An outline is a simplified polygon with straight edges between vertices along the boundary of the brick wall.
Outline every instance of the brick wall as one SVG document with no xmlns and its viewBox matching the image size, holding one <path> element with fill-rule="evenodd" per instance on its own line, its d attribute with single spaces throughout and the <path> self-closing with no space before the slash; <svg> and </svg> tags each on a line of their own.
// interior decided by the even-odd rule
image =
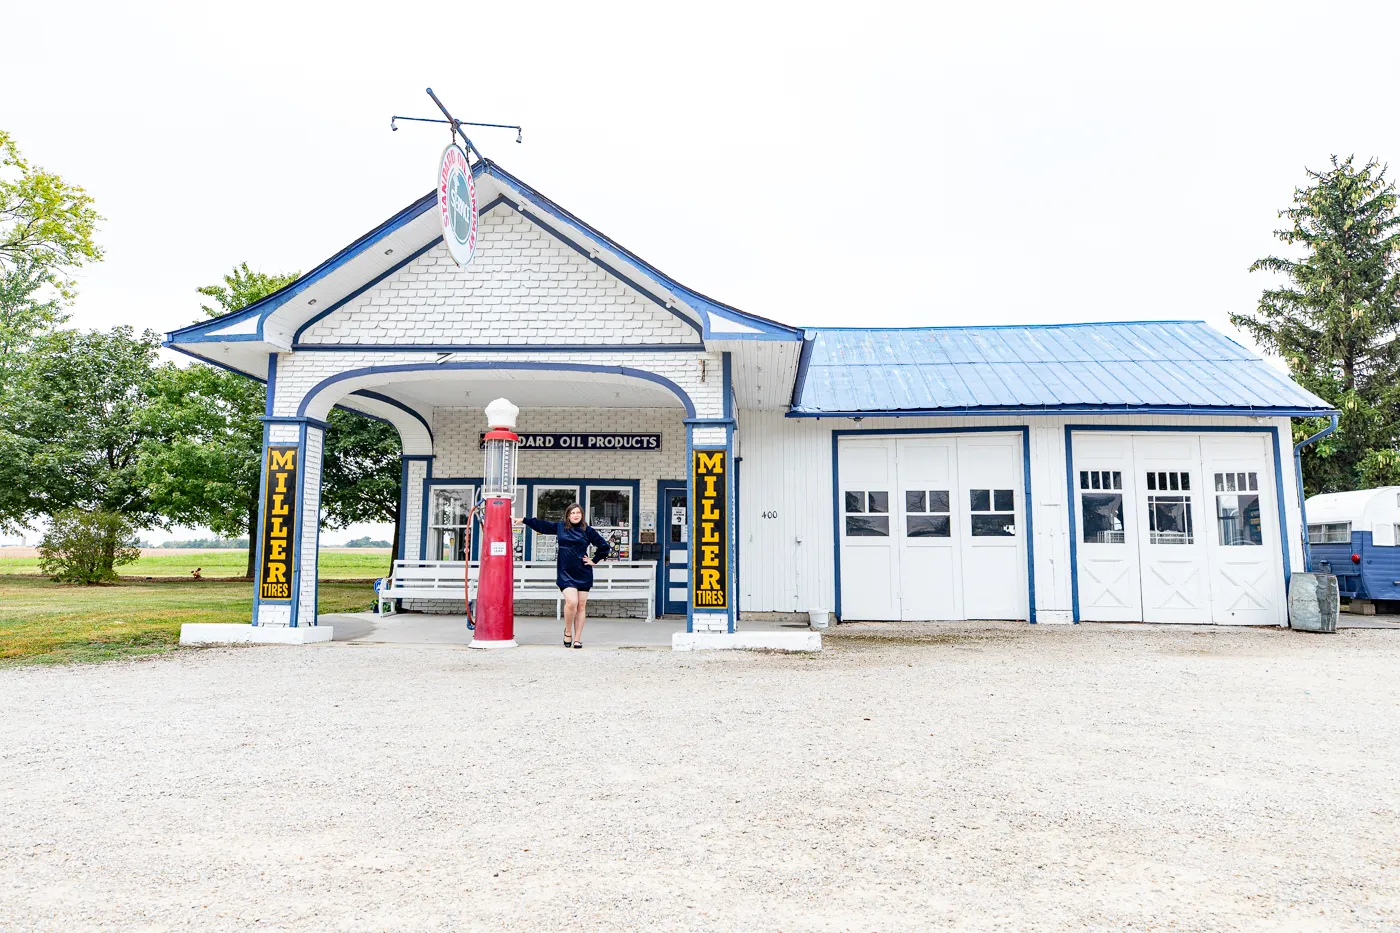
<svg viewBox="0 0 1400 933">
<path fill-rule="evenodd" d="M 452 261 L 444 244 L 439 244 L 351 302 L 309 327 L 301 337 L 303 343 L 326 344 L 548 344 L 694 344 L 700 340 L 694 328 L 506 206 L 499 206 L 480 219 L 478 244 L 472 264 L 462 269 Z"/>
</svg>

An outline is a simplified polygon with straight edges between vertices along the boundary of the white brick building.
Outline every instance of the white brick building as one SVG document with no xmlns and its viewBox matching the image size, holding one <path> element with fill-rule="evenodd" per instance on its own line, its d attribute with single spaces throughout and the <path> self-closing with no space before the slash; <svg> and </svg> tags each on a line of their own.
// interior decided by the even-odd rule
<svg viewBox="0 0 1400 933">
<path fill-rule="evenodd" d="M 1193 321 L 1021 328 L 936 327 L 898 331 L 795 328 L 723 305 L 669 278 L 490 162 L 475 163 L 480 222 L 475 259 L 459 268 L 442 242 L 434 194 L 419 200 L 285 289 L 239 312 L 167 335 L 168 346 L 267 382 L 266 446 L 296 459 L 295 495 L 264 491 L 264 528 L 291 528 L 296 542 L 287 582 L 260 580 L 255 625 L 314 626 L 322 443 L 330 409 L 339 405 L 395 424 L 403 441 L 400 559 L 448 560 L 465 556 L 456 503 L 470 501 L 480 480 L 484 404 L 503 395 L 522 407 L 519 430 L 551 444 L 521 451 L 519 511 L 543 515 L 576 498 L 630 559 L 658 561 L 655 611 L 684 615 L 695 630 L 735 630 L 741 613 L 829 609 L 848 619 L 1018 618 L 1040 622 L 1100 619 L 1284 623 L 1287 575 L 1304 564 L 1289 418 L 1328 416 L 1328 407 L 1231 341 Z M 725 607 L 695 606 L 687 589 L 694 545 L 686 517 L 693 450 L 725 452 Z M 522 559 L 548 558 L 550 544 L 522 532 L 517 551 Z"/>
</svg>

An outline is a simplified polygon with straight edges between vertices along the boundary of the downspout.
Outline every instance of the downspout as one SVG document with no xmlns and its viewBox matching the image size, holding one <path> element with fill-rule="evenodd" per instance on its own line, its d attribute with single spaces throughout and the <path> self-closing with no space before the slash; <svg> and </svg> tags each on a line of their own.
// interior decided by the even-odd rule
<svg viewBox="0 0 1400 933">
<path fill-rule="evenodd" d="M 1338 426 L 1339 414 L 1333 413 L 1330 425 L 1295 445 L 1294 449 L 1295 465 L 1295 474 L 1302 529 L 1305 562 L 1304 571 L 1312 572 L 1311 554 L 1306 513 L 1304 488 L 1301 465 L 1301 453 L 1304 448 L 1335 432 Z"/>
</svg>

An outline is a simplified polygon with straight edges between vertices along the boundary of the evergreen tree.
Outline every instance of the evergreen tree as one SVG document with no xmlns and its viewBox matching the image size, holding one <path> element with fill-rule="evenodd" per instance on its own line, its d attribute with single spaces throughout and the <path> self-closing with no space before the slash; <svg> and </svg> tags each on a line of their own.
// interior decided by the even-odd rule
<svg viewBox="0 0 1400 933">
<path fill-rule="evenodd" d="M 1253 262 L 1251 269 L 1282 273 L 1287 282 L 1263 292 L 1254 315 L 1232 314 L 1230 320 L 1268 350 L 1282 356 L 1295 380 L 1342 412 L 1338 432 L 1318 444 L 1304 462 L 1305 490 L 1312 494 L 1400 483 L 1400 457 L 1395 450 L 1400 433 L 1400 296 L 1400 223 L 1395 186 L 1375 159 L 1356 167 L 1353 156 L 1341 161 L 1333 155 L 1329 169 L 1308 172 L 1309 186 L 1295 189 L 1293 205 L 1279 213 L 1289 224 L 1274 234 L 1282 243 L 1301 248 L 1301 258 L 1269 256 Z M 1303 419 L 1294 424 L 1295 442 L 1326 425 L 1322 419 Z"/>
</svg>

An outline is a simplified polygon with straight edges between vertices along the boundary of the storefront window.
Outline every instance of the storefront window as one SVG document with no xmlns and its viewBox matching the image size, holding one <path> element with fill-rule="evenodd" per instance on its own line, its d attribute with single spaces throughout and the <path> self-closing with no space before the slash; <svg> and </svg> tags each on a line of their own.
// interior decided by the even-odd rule
<svg viewBox="0 0 1400 933">
<path fill-rule="evenodd" d="M 534 517 L 547 521 L 564 521 L 566 507 L 579 500 L 579 491 L 577 486 L 536 486 L 534 490 Z M 539 561 L 554 561 L 557 555 L 557 540 L 553 535 L 533 535 L 533 559 Z"/>
<path fill-rule="evenodd" d="M 597 487 L 588 489 L 588 523 L 609 542 L 612 559 L 632 560 L 632 536 L 631 531 L 632 509 L 632 493 L 630 489 Z"/>
<path fill-rule="evenodd" d="M 429 514 L 430 518 L 429 551 L 426 557 L 431 560 L 456 561 L 465 560 L 468 517 L 475 498 L 474 487 L 469 486 L 433 487 Z"/>
</svg>

